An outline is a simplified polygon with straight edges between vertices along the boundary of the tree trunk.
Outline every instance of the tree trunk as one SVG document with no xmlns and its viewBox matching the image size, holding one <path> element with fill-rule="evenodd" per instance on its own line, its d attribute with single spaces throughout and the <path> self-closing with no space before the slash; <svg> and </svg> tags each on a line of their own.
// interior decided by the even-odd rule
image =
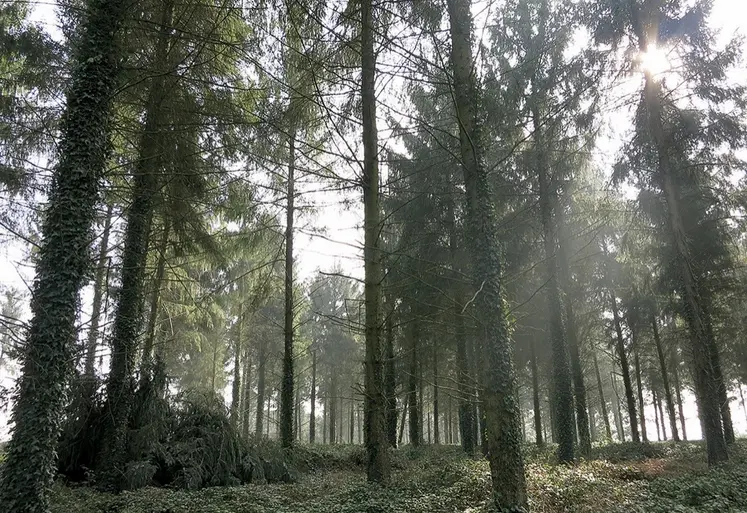
<svg viewBox="0 0 747 513">
<path fill-rule="evenodd" d="M 656 391 L 652 389 L 652 394 L 654 409 L 655 419 L 655 423 L 657 434 L 657 440 L 662 442 L 661 430 L 661 426 L 659 417 L 659 413 L 656 406 Z M 662 421 L 663 423 L 663 418 Z"/>
<path fill-rule="evenodd" d="M 365 331 L 365 395 L 367 467 L 368 482 L 387 482 L 389 477 L 389 467 L 385 426 L 386 403 L 383 391 L 382 374 L 382 353 L 380 345 L 380 328 L 381 268 L 379 246 L 380 218 L 378 152 L 378 138 L 376 122 L 376 95 L 375 91 L 376 61 L 374 49 L 375 21 L 373 0 L 361 0 L 361 56 L 362 78 L 361 89 L 364 157 L 363 170 L 364 211 Z"/>
<path fill-rule="evenodd" d="M 92 303 L 92 313 L 86 346 L 86 355 L 84 367 L 84 375 L 91 378 L 95 375 L 95 364 L 98 342 L 100 318 L 102 311 L 102 303 L 104 294 L 107 284 L 105 281 L 108 274 L 107 259 L 108 261 L 109 239 L 113 209 L 113 204 L 108 205 L 98 254 L 97 265 L 94 277 L 94 293 Z"/>
<path fill-rule="evenodd" d="M 242 332 L 243 306 L 243 298 L 241 292 L 239 292 L 238 311 L 236 329 L 236 335 L 234 351 L 234 368 L 232 388 L 232 398 L 230 410 L 230 418 L 235 428 L 238 424 L 241 407 L 241 367 L 242 345 Z M 243 288 L 239 286 L 239 291 Z"/>
<path fill-rule="evenodd" d="M 621 321 L 617 303 L 617 299 L 614 292 L 611 288 L 609 291 L 616 337 L 616 348 L 622 373 L 631 433 L 631 437 L 634 442 L 640 442 L 637 419 L 635 395 L 633 389 L 630 376 L 630 370 L 621 325 Z"/>
<path fill-rule="evenodd" d="M 411 321 L 410 328 L 410 352 L 408 376 L 409 412 L 409 443 L 413 446 L 419 446 L 421 443 L 421 436 L 420 417 L 418 393 L 418 362 L 419 328 L 417 318 L 417 313 L 414 313 L 415 318 Z"/>
<path fill-rule="evenodd" d="M 354 443 L 355 423 L 355 400 L 351 398 L 350 409 L 349 437 L 349 442 L 351 445 Z"/>
<path fill-rule="evenodd" d="M 577 428 L 579 441 L 579 453 L 588 459 L 591 455 L 591 434 L 590 419 L 585 382 L 578 336 L 578 330 L 572 300 L 571 276 L 566 245 L 561 242 L 558 248 L 558 253 L 560 269 L 561 289 L 563 293 L 563 303 L 565 312 L 567 341 L 573 382 L 573 389 Z M 561 229 L 566 232 L 562 208 L 558 208 L 558 222 Z M 569 237 L 565 232 L 563 239 L 568 243 Z"/>
<path fill-rule="evenodd" d="M 158 39 L 155 52 L 157 66 L 150 87 L 146 103 L 144 127 L 139 144 L 139 158 L 135 166 L 132 195 L 132 202 L 128 211 L 121 268 L 121 280 L 111 339 L 111 363 L 106 389 L 105 413 L 103 417 L 101 441 L 97 458 L 97 486 L 102 490 L 119 491 L 123 483 L 121 477 L 126 461 L 126 442 L 129 416 L 134 392 L 133 375 L 141 322 L 144 276 L 156 194 L 158 187 L 159 162 L 161 153 L 161 130 L 162 105 L 167 93 L 166 80 L 166 63 L 173 10 L 173 1 L 169 0 L 163 3 Z"/>
<path fill-rule="evenodd" d="M 439 393 L 438 362 L 438 348 L 434 341 L 433 356 L 433 395 L 432 399 L 433 403 L 433 441 L 435 445 L 440 445 L 439 416 Z"/>
<path fill-rule="evenodd" d="M 660 394 L 656 394 L 654 407 L 658 409 L 658 411 L 661 424 L 661 428 L 663 440 L 666 441 L 667 439 L 664 417 L 661 398 Z"/>
<path fill-rule="evenodd" d="M 599 368 L 598 359 L 595 349 L 592 352 L 595 371 L 601 411 L 605 428 L 605 433 L 608 441 L 612 441 L 612 436 L 606 401 L 604 396 L 603 385 Z"/>
<path fill-rule="evenodd" d="M 515 399 L 516 375 L 513 363 L 512 347 L 508 329 L 502 283 L 503 259 L 495 231 L 497 223 L 491 181 L 483 160 L 482 136 L 480 132 L 479 91 L 472 62 L 471 0 L 448 0 L 451 41 L 451 64 L 454 80 L 453 91 L 460 138 L 460 153 L 467 199 L 468 244 L 473 258 L 473 280 L 476 317 L 480 322 L 485 373 L 482 381 L 484 385 L 484 403 L 488 432 L 488 458 L 490 463 L 494 506 L 498 509 L 515 510 L 527 507 L 526 485 L 521 447 L 518 404 Z"/>
<path fill-rule="evenodd" d="M 87 17 L 82 26 L 64 112 L 62 119 L 60 143 L 57 147 L 60 159 L 54 170 L 52 184 L 41 228 L 42 237 L 31 303 L 32 315 L 24 349 L 22 372 L 14 397 L 12 438 L 7 447 L 0 488 L 0 512 L 44 513 L 49 509 L 49 494 L 55 475 L 55 454 L 66 395 L 65 382 L 70 374 L 76 340 L 76 318 L 79 292 L 85 282 L 90 264 L 90 230 L 94 221 L 100 183 L 110 152 L 110 128 L 112 100 L 119 83 L 119 66 L 121 51 L 118 43 L 122 25 L 127 13 L 127 5 L 117 0 L 90 1 Z"/>
<path fill-rule="evenodd" d="M 329 444 L 337 444 L 337 396 L 338 392 L 337 388 L 338 382 L 337 373 L 335 369 L 332 369 L 332 374 L 330 382 L 330 387 L 328 399 L 329 411 Z"/>
<path fill-rule="evenodd" d="M 642 382 L 640 360 L 636 339 L 633 340 L 634 352 L 634 361 L 636 372 L 636 381 L 638 397 L 640 429 L 641 437 L 643 442 L 648 442 L 646 427 L 644 400 L 644 396 Z"/>
<path fill-rule="evenodd" d="M 653 331 L 653 335 L 657 353 L 664 389 L 665 397 L 672 436 L 674 441 L 680 441 L 676 418 L 674 402 L 672 395 L 663 347 L 660 337 L 657 320 L 653 313 L 651 316 L 651 323 Z"/>
<path fill-rule="evenodd" d="M 536 444 L 540 446 L 544 445 L 542 426 L 540 397 L 538 365 L 536 351 L 536 343 L 533 337 L 531 343 L 531 370 L 532 376 L 533 398 L 534 423 Z"/>
<path fill-rule="evenodd" d="M 151 377 L 153 363 L 152 358 L 153 348 L 155 343 L 156 329 L 158 322 L 159 303 L 161 287 L 165 276 L 166 255 L 168 246 L 171 225 L 168 219 L 165 218 L 162 235 L 158 248 L 157 265 L 151 292 L 150 307 L 141 363 L 141 382 L 143 383 Z"/>
<path fill-rule="evenodd" d="M 243 377 L 242 410 L 242 432 L 245 439 L 249 438 L 251 419 L 251 410 L 252 406 L 251 395 L 251 389 L 252 381 L 251 372 L 252 368 L 250 347 L 249 343 L 244 345 L 243 366 Z"/>
<path fill-rule="evenodd" d="M 397 408 L 396 385 L 396 376 L 394 346 L 394 328 L 393 324 L 394 310 L 393 302 L 391 298 L 387 301 L 389 308 L 385 324 L 385 350 L 386 354 L 384 390 L 384 394 L 386 399 L 386 437 L 389 445 L 395 449 L 397 446 Z"/>
<path fill-rule="evenodd" d="M 295 143 L 296 131 L 291 129 L 288 142 L 289 148 L 289 157 L 287 183 L 286 223 L 285 240 L 285 296 L 283 373 L 280 402 L 280 429 L 281 447 L 290 448 L 293 444 L 293 399 L 294 377 L 293 341 L 294 333 L 294 309 L 293 286 L 293 238 L 295 182 L 296 150 Z"/>
<path fill-rule="evenodd" d="M 709 466 L 729 460 L 722 422 L 719 383 L 717 372 L 718 351 L 710 325 L 710 315 L 705 307 L 693 268 L 693 261 L 687 232 L 680 212 L 681 202 L 680 191 L 673 178 L 674 168 L 669 141 L 670 136 L 665 128 L 661 85 L 650 71 L 646 71 L 643 100 L 646 108 L 647 129 L 654 142 L 658 161 L 654 178 L 661 189 L 667 210 L 669 229 L 675 251 L 675 262 L 679 276 L 678 291 L 683 300 L 684 316 L 689 327 L 695 390 L 701 418 L 703 422 Z M 641 19 L 637 4 L 631 3 L 631 15 L 640 51 L 647 51 L 649 43 L 646 21 Z"/>
<path fill-rule="evenodd" d="M 618 432 L 618 437 L 621 442 L 625 442 L 624 423 L 621 408 L 621 403 L 619 394 L 617 388 L 616 383 L 616 379 L 611 372 L 611 380 L 615 398 L 615 410 L 616 414 L 615 416 L 616 428 Z"/>
<path fill-rule="evenodd" d="M 687 441 L 687 437 L 686 426 L 683 403 L 681 395 L 681 386 L 679 376 L 679 363 L 674 354 L 672 360 L 673 379 L 674 381 L 675 395 L 677 403 L 678 412 L 682 429 L 682 439 Z"/>
<path fill-rule="evenodd" d="M 316 429 L 316 410 L 317 366 L 317 358 L 316 351 L 312 351 L 312 379 L 310 395 L 310 407 L 309 430 L 309 441 L 311 444 L 315 443 Z"/>
<path fill-rule="evenodd" d="M 255 433 L 260 437 L 263 431 L 264 420 L 264 413 L 266 386 L 266 365 L 267 361 L 266 346 L 266 340 L 262 337 L 258 339 L 259 345 L 259 352 L 257 360 L 257 396 L 256 403 L 257 405 L 255 423 Z"/>
<path fill-rule="evenodd" d="M 542 121 L 535 101 L 529 99 L 532 104 L 533 132 L 536 157 L 536 169 L 539 185 L 539 197 L 544 243 L 544 251 L 546 266 L 546 298 L 549 315 L 549 332 L 552 355 L 553 403 L 556 413 L 556 426 L 558 446 L 557 455 L 559 462 L 564 463 L 572 462 L 574 458 L 574 414 L 571 373 L 568 355 L 562 303 L 558 280 L 557 243 L 556 227 L 553 219 L 556 193 L 553 189 L 544 154 L 544 145 L 542 129 Z"/>
<path fill-rule="evenodd" d="M 294 392 L 295 396 L 294 403 L 294 440 L 299 441 L 301 440 L 301 424 L 302 420 L 301 391 L 300 386 L 296 386 Z"/>
<path fill-rule="evenodd" d="M 405 394 L 405 399 L 402 410 L 401 420 L 398 437 L 398 444 L 402 444 L 404 432 L 405 424 L 408 416 L 407 414 L 410 396 Z"/>
</svg>

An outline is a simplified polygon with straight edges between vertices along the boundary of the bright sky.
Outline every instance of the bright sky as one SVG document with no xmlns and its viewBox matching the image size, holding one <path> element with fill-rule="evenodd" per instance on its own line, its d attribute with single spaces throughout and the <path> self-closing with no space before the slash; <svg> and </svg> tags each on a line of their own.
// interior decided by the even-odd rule
<svg viewBox="0 0 747 513">
<path fill-rule="evenodd" d="M 362 235 L 360 228 L 362 207 L 346 211 L 338 205 L 339 199 L 332 194 L 321 194 L 318 199 L 328 207 L 321 208 L 314 219 L 298 222 L 300 226 L 311 224 L 326 231 L 325 237 L 314 236 L 298 233 L 296 241 L 296 252 L 301 278 L 310 276 L 317 268 L 328 269 L 338 263 L 352 275 L 362 277 L 362 263 L 360 259 Z M 747 0 L 715 0 L 711 21 L 712 26 L 721 28 L 721 42 L 728 39 L 736 32 L 747 35 Z M 33 270 L 26 264 L 20 246 L 6 245 L 0 248 L 0 283 L 24 290 L 33 278 Z M 33 20 L 43 26 L 52 34 L 59 34 L 57 19 L 54 10 L 55 0 L 37 2 L 32 15 Z M 694 414 L 695 410 L 691 397 L 688 401 L 688 434 L 692 437 L 699 437 L 700 427 Z M 736 403 L 732 409 L 736 428 L 743 433 L 747 432 L 745 417 Z M 0 372 L 0 383 L 7 386 L 12 378 L 5 372 Z M 0 440 L 4 439 L 5 421 L 0 415 Z M 652 414 L 648 433 L 655 433 Z"/>
</svg>

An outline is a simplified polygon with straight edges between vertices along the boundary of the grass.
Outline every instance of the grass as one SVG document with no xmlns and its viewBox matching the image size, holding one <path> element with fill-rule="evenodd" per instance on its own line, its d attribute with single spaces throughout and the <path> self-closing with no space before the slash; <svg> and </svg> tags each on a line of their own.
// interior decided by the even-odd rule
<svg viewBox="0 0 747 513">
<path fill-rule="evenodd" d="M 393 452 L 393 483 L 387 488 L 366 484 L 363 467 L 364 457 L 361 447 L 303 447 L 299 448 L 297 458 L 304 463 L 305 472 L 297 483 L 210 488 L 198 491 L 146 488 L 114 496 L 99 493 L 84 487 L 70 488 L 59 485 L 54 490 L 52 513 L 245 513 L 487 513 L 490 484 L 487 462 L 468 458 L 455 447 L 404 448 Z M 740 442 L 732 449 L 732 461 L 721 469 L 709 470 L 705 467 L 703 448 L 697 443 L 632 445 L 620 444 L 595 448 L 594 458 L 571 466 L 554 465 L 551 450 L 527 449 L 527 474 L 531 511 L 535 513 L 670 513 L 714 513 L 747 511 L 747 442 Z"/>
</svg>

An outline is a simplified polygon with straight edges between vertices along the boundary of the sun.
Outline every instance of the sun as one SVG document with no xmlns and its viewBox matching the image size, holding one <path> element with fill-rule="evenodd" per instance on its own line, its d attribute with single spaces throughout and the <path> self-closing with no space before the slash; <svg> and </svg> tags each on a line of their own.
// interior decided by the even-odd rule
<svg viewBox="0 0 747 513">
<path fill-rule="evenodd" d="M 667 52 L 663 49 L 654 44 L 648 46 L 647 50 L 639 54 L 638 59 L 640 69 L 646 73 L 653 75 L 659 75 L 671 70 L 671 64 L 667 56 Z"/>
</svg>

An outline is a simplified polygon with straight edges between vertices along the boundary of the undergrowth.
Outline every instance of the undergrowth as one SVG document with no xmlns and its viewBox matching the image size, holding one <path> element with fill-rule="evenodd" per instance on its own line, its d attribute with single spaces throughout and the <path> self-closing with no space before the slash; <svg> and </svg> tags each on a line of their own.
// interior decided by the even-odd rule
<svg viewBox="0 0 747 513">
<path fill-rule="evenodd" d="M 207 488 L 197 491 L 150 487 L 117 495 L 102 494 L 87 488 L 70 488 L 59 485 L 55 488 L 52 513 L 248 513 L 489 513 L 490 480 L 487 463 L 482 458 L 468 458 L 456 447 L 403 448 L 392 452 L 393 475 L 390 486 L 385 488 L 365 483 L 365 454 L 360 446 L 324 446 L 298 445 L 290 463 L 303 472 L 298 482 Z M 747 511 L 747 447 L 740 441 L 732 450 L 732 460 L 727 466 L 709 471 L 702 463 L 705 454 L 700 443 L 605 446 L 596 448 L 592 459 L 570 466 L 553 464 L 553 446 L 540 449 L 527 448 L 527 476 L 531 512 L 536 513 L 713 513 Z M 266 442 L 268 451 L 273 444 Z"/>
</svg>

